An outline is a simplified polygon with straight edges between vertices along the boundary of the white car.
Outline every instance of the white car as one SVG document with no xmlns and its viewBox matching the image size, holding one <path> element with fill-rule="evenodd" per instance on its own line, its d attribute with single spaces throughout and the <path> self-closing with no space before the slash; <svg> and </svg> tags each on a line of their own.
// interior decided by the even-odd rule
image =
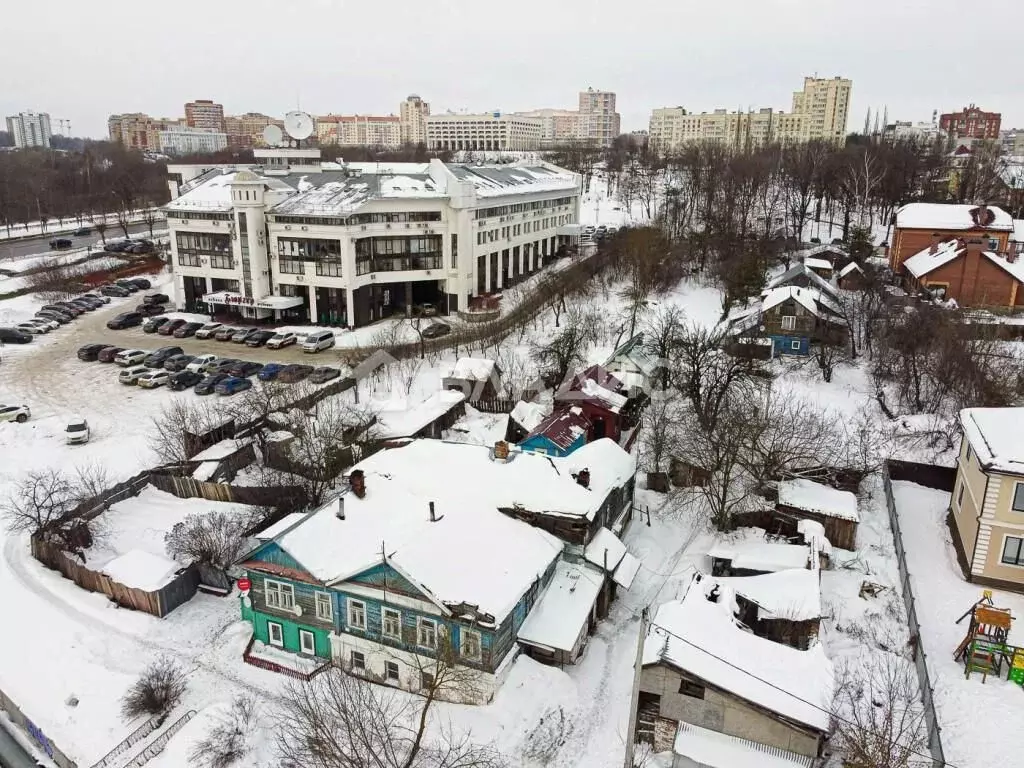
<svg viewBox="0 0 1024 768">
<path fill-rule="evenodd" d="M 75 417 L 69 420 L 65 430 L 66 444 L 80 444 L 87 443 L 90 438 L 90 429 L 88 423 L 84 418 L 79 417 Z"/>
<path fill-rule="evenodd" d="M 186 371 L 201 373 L 205 372 L 205 366 L 218 359 L 217 355 L 209 354 L 204 354 L 197 357 L 188 364 L 185 368 Z"/>
<path fill-rule="evenodd" d="M 297 343 L 298 339 L 295 333 L 288 332 L 278 332 L 266 342 L 267 349 L 280 349 L 293 344 Z"/>
<path fill-rule="evenodd" d="M 126 349 L 116 355 L 114 359 L 115 364 L 124 367 L 132 366 L 140 363 L 148 356 L 149 352 L 145 350 L 137 349 Z"/>
<path fill-rule="evenodd" d="M 60 327 L 60 323 L 54 320 L 42 317 L 35 317 L 25 321 L 27 323 L 37 325 L 47 331 L 54 330 Z"/>
<path fill-rule="evenodd" d="M 31 413 L 29 407 L 25 405 L 18 406 L 0 405 L 0 421 L 14 421 L 20 423 L 24 423 L 31 417 Z"/>
<path fill-rule="evenodd" d="M 223 327 L 223 323 L 212 322 L 204 325 L 196 331 L 195 338 L 200 339 L 207 339 L 212 337 L 217 331 Z"/>
<path fill-rule="evenodd" d="M 38 335 L 48 333 L 50 329 L 48 327 L 28 322 L 20 323 L 16 326 L 17 329 L 34 335 Z"/>
<path fill-rule="evenodd" d="M 162 370 L 151 370 L 138 377 L 135 382 L 139 387 L 148 389 L 166 385 L 169 379 L 169 372 Z"/>
<path fill-rule="evenodd" d="M 135 385 L 140 377 L 152 371 L 143 365 L 135 365 L 125 368 L 119 375 L 119 382 L 126 385 Z"/>
</svg>

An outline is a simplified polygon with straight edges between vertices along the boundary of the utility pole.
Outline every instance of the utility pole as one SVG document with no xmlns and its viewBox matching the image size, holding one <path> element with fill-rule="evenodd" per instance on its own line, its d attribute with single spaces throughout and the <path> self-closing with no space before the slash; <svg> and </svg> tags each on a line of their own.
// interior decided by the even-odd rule
<svg viewBox="0 0 1024 768">
<path fill-rule="evenodd" d="M 641 614 L 640 629 L 634 666 L 634 678 L 633 682 L 627 732 L 626 746 L 624 762 L 624 768 L 633 768 L 634 751 L 636 732 L 636 725 L 640 680 L 642 667 L 643 651 L 649 627 L 649 607 L 644 607 Z"/>
</svg>

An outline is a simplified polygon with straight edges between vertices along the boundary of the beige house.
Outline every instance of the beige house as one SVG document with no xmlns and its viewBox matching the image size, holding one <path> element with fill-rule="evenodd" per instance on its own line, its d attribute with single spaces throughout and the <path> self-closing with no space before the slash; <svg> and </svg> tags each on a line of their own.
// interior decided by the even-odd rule
<svg viewBox="0 0 1024 768">
<path fill-rule="evenodd" d="M 960 418 L 963 435 L 951 505 L 957 535 L 953 538 L 970 581 L 1024 592 L 1024 408 L 972 408 L 961 411 Z"/>
</svg>

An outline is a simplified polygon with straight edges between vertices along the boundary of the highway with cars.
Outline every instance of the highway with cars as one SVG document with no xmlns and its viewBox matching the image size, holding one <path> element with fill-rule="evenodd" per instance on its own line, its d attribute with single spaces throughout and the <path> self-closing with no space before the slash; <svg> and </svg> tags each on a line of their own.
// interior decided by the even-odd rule
<svg viewBox="0 0 1024 768">
<path fill-rule="evenodd" d="M 51 239 L 66 238 L 71 240 L 74 248 L 83 248 L 91 245 L 102 249 L 102 239 L 93 231 L 90 235 L 76 237 L 66 233 L 56 234 L 49 234 L 11 242 L 0 240 L 0 265 L 4 261 L 24 258 L 58 251 L 49 251 L 48 244 Z M 142 222 L 128 225 L 129 233 L 133 236 L 149 237 L 149 226 Z M 123 239 L 123 230 L 118 226 L 108 226 L 105 234 L 108 241 Z M 154 223 L 154 231 L 166 228 L 166 222 L 162 219 Z"/>
</svg>

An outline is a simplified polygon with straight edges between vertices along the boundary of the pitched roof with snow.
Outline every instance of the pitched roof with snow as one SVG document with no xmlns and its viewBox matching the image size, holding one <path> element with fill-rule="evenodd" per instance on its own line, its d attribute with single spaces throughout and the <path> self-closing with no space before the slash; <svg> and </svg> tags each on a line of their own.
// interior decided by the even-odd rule
<svg viewBox="0 0 1024 768">
<path fill-rule="evenodd" d="M 986 206 L 992 215 L 991 222 L 986 226 L 978 221 L 980 206 L 964 204 L 911 203 L 901 207 L 896 213 L 896 224 L 897 228 L 948 230 L 969 230 L 981 227 L 988 230 L 1013 231 L 1013 220 L 1009 214 L 997 206 Z"/>
<path fill-rule="evenodd" d="M 536 192 L 555 191 L 573 192 L 579 189 L 578 177 L 569 171 L 550 165 L 511 164 L 505 165 L 489 165 L 445 164 L 448 171 L 461 181 L 472 183 L 477 196 L 483 198 Z"/>
<path fill-rule="evenodd" d="M 549 404 L 530 402 L 520 400 L 513 409 L 510 414 L 510 418 L 524 429 L 528 431 L 534 430 L 544 419 L 547 415 L 551 413 L 551 405 Z"/>
<path fill-rule="evenodd" d="M 640 372 L 648 376 L 652 375 L 658 369 L 658 363 L 649 356 L 643 349 L 644 333 L 637 333 L 612 353 L 605 364 L 605 368 L 610 372 L 616 374 L 616 378 L 622 379 L 620 372 L 627 364 L 632 365 Z"/>
<path fill-rule="evenodd" d="M 457 360 L 455 364 L 446 370 L 442 370 L 442 377 L 474 381 L 485 381 L 489 379 L 497 364 L 492 360 L 483 358 L 463 357 Z"/>
<path fill-rule="evenodd" d="M 987 251 L 982 253 L 986 258 L 1008 274 L 1016 281 L 1024 283 L 1024 262 L 1021 261 L 1019 256 L 1015 256 L 1012 262 L 1002 255 Z"/>
<path fill-rule="evenodd" d="M 676 754 L 688 759 L 689 764 L 702 766 L 706 768 L 811 768 L 814 758 L 790 752 L 680 721 L 672 749 Z"/>
<path fill-rule="evenodd" d="M 961 410 L 959 416 L 964 435 L 973 449 L 982 467 L 991 471 L 1024 475 L 1024 407 L 1006 407 L 1004 408 L 970 408 Z"/>
<path fill-rule="evenodd" d="M 838 291 L 834 286 L 811 269 L 804 263 L 798 263 L 768 282 L 766 286 L 766 290 L 787 286 L 795 279 L 799 277 L 805 277 L 817 288 L 833 296 L 838 296 Z"/>
<path fill-rule="evenodd" d="M 544 437 L 561 450 L 565 450 L 572 446 L 581 436 L 587 434 L 591 426 L 590 422 L 578 407 L 558 409 L 542 419 L 537 425 L 521 442 L 537 437 Z"/>
<path fill-rule="evenodd" d="M 839 277 L 842 278 L 855 271 L 859 272 L 864 275 L 864 271 L 856 262 L 850 261 L 839 273 Z"/>
<path fill-rule="evenodd" d="M 857 498 L 853 493 L 836 489 L 807 479 L 799 478 L 778 482 L 778 504 L 831 517 L 854 521 L 858 521 Z"/>
<path fill-rule="evenodd" d="M 662 604 L 658 609 L 643 646 L 643 665 L 667 663 L 753 704 L 822 732 L 828 732 L 834 679 L 832 666 L 819 643 L 803 651 L 756 636 L 738 626 L 734 617 L 735 603 L 728 589 L 720 589 L 718 602 L 711 602 L 706 596 L 716 583 L 713 579 L 694 579 L 683 599 Z"/>
<path fill-rule="evenodd" d="M 465 400 L 465 393 L 449 390 L 441 390 L 424 401 L 413 406 L 391 411 L 382 411 L 376 415 L 376 421 L 371 428 L 372 435 L 379 439 L 393 439 L 412 436 Z"/>
<path fill-rule="evenodd" d="M 1024 219 L 1013 219 L 1013 233 L 1010 237 L 1011 242 L 1024 243 Z"/>
<path fill-rule="evenodd" d="M 766 290 L 763 295 L 761 305 L 761 311 L 766 311 L 785 302 L 790 299 L 794 300 L 816 317 L 824 319 L 839 315 L 841 311 L 837 304 L 816 289 L 793 286 L 783 286 Z"/>
<path fill-rule="evenodd" d="M 957 238 L 935 244 L 933 253 L 932 245 L 904 260 L 903 265 L 913 277 L 920 277 L 944 265 L 966 253 L 966 248 Z"/>
<path fill-rule="evenodd" d="M 764 531 L 760 529 L 742 529 L 735 533 L 730 540 L 717 543 L 707 553 L 709 558 L 728 560 L 734 569 L 767 572 L 773 572 L 782 570 L 807 568 L 809 564 L 813 566 L 810 546 L 769 541 L 764 538 Z"/>
<path fill-rule="evenodd" d="M 604 581 L 601 572 L 584 564 L 580 565 L 561 561 L 556 566 L 552 579 L 518 631 L 517 638 L 526 644 L 564 651 L 571 651 L 587 624 Z"/>
<path fill-rule="evenodd" d="M 792 621 L 804 621 L 821 617 L 820 571 L 803 568 L 794 568 L 760 575 L 737 577 L 707 577 L 757 605 L 760 619 L 782 619 Z"/>
<path fill-rule="evenodd" d="M 815 269 L 832 270 L 833 266 L 831 262 L 825 259 L 815 258 L 805 258 L 803 264 L 811 270 Z"/>
<path fill-rule="evenodd" d="M 555 399 L 560 402 L 587 401 L 601 406 L 615 413 L 619 412 L 629 399 L 622 392 L 624 386 L 620 380 L 609 371 L 598 365 L 593 365 L 574 376 L 572 380 L 555 394 Z"/>
</svg>

